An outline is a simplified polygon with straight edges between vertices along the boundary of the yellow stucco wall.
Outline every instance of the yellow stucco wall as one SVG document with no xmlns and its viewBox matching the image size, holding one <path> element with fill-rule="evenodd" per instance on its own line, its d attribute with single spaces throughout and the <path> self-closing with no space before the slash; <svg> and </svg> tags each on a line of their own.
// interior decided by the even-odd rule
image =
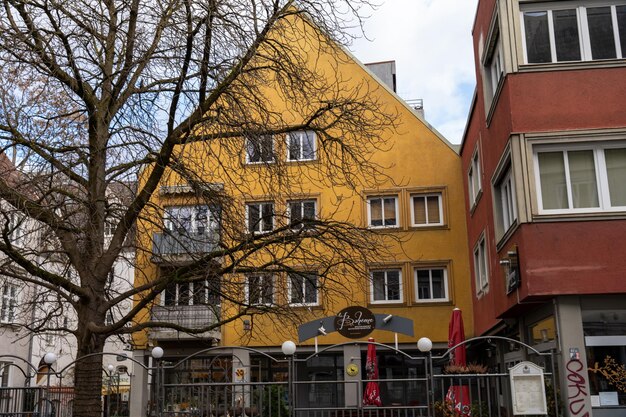
<svg viewBox="0 0 626 417">
<path fill-rule="evenodd" d="M 472 336 L 471 293 L 462 183 L 461 161 L 455 150 L 389 89 L 381 85 L 366 69 L 338 47 L 320 52 L 310 28 L 303 24 L 299 42 L 291 42 L 292 46 L 297 45 L 312 70 L 336 84 L 346 93 L 356 90 L 381 104 L 379 110 L 394 115 L 395 128 L 384 131 L 381 138 L 386 148 L 373 153 L 372 161 L 385 168 L 375 188 L 358 186 L 356 191 L 344 186 L 328 185 L 324 154 L 317 161 L 285 164 L 284 148 L 280 139 L 275 142 L 279 163 L 289 179 L 285 181 L 283 196 L 275 185 L 264 183 L 262 172 L 266 167 L 245 164 L 244 156 L 221 150 L 218 142 L 197 142 L 180 150 L 186 161 L 197 163 L 199 177 L 210 183 L 223 183 L 225 190 L 244 206 L 245 201 L 271 199 L 279 207 L 295 194 L 317 198 L 319 215 L 367 227 L 366 195 L 396 195 L 399 200 L 399 227 L 380 232 L 389 235 L 385 245 L 386 253 L 368 261 L 372 264 L 401 268 L 403 281 L 403 302 L 399 304 L 370 304 L 367 276 L 363 275 L 361 283 L 351 290 L 337 288 L 317 308 L 299 308 L 303 321 L 334 315 L 348 305 L 366 306 L 374 312 L 407 317 L 414 321 L 414 337 L 399 335 L 399 343 L 414 342 L 424 335 L 436 342 L 447 342 L 448 324 L 452 308 L 457 307 L 463 309 L 466 335 Z M 277 346 L 287 339 L 297 340 L 297 323 L 271 316 L 254 316 L 252 331 L 243 331 L 243 322 L 240 318 L 221 327 L 221 345 Z M 449 302 L 419 303 L 415 301 L 414 266 L 447 265 Z M 443 192 L 444 226 L 429 228 L 410 227 L 410 198 L 411 192 Z M 289 122 L 300 123 L 300 110 L 284 100 L 284 96 L 269 83 L 262 90 L 276 113 Z M 153 231 L 158 231 L 162 213 L 158 208 L 146 211 L 151 221 L 141 221 L 138 226 L 138 240 L 148 248 Z M 137 255 L 136 286 L 155 277 L 158 270 L 146 253 L 139 251 Z M 152 202 L 158 207 L 189 202 L 186 198 L 155 195 Z M 319 344 L 332 344 L 348 341 L 338 333 L 318 338 Z M 372 335 L 378 342 L 389 343 L 395 341 L 392 333 L 377 330 Z M 135 342 L 141 346 L 147 341 L 145 334 L 135 334 Z M 177 184 L 180 180 L 172 173 L 166 180 L 168 184 Z M 277 287 L 285 287 L 285 276 L 278 277 Z M 224 302 L 221 308 L 226 315 L 230 307 Z M 240 149 L 244 149 L 241 138 L 232 140 L 230 146 L 240 140 Z M 242 182 L 232 183 L 229 177 Z"/>
</svg>

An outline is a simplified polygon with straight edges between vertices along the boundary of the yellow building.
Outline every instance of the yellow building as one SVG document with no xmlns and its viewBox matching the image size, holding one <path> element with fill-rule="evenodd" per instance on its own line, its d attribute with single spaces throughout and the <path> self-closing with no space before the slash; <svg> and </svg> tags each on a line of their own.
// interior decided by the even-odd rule
<svg viewBox="0 0 626 417">
<path fill-rule="evenodd" d="M 338 46 L 328 42 L 308 24 L 296 21 L 281 37 L 290 37 L 291 50 L 321 85 L 330 86 L 306 103 L 279 88 L 281 81 L 269 74 L 256 89 L 260 100 L 271 103 L 273 112 L 253 115 L 258 120 L 246 129 L 259 133 L 218 140 L 213 139 L 229 129 L 211 126 L 199 134 L 202 139 L 180 148 L 177 156 L 186 173 L 169 172 L 143 221 L 138 224 L 138 240 L 147 251 L 138 251 L 135 286 L 156 280 L 186 266 L 213 251 L 223 251 L 213 258 L 205 281 L 171 283 L 144 313 L 143 320 L 169 321 L 182 326 L 199 328 L 223 320 L 223 325 L 197 334 L 156 327 L 135 335 L 136 359 L 147 356 L 152 346 L 162 346 L 168 358 L 181 358 L 210 346 L 243 346 L 276 352 L 284 340 L 298 341 L 298 354 L 351 340 L 323 325 L 347 307 L 360 306 L 377 315 L 376 329 L 360 339 L 374 337 L 377 342 L 393 344 L 406 351 L 415 351 L 417 338 L 428 336 L 438 348 L 447 346 L 448 324 L 454 306 L 465 311 L 465 335 L 472 334 L 471 297 L 461 165 L 456 149 L 393 91 L 394 63 L 379 63 L 368 68 Z M 331 114 L 314 120 L 309 111 L 323 102 L 340 103 L 345 97 L 345 106 L 364 101 L 370 106 L 355 119 L 370 116 L 353 129 L 341 125 L 345 113 L 334 121 Z M 381 329 L 396 318 L 412 319 L 411 330 L 401 333 Z M 341 369 L 347 364 L 355 347 L 347 347 L 332 360 Z M 298 327 L 307 323 L 316 328 L 316 338 L 299 338 Z M 182 238 L 182 234 L 210 236 L 199 243 Z M 222 111 L 239 111 L 229 102 L 225 102 Z M 253 363 L 254 355 L 239 353 L 238 357 Z M 248 251 L 232 249 L 238 245 L 255 248 Z M 359 149 L 360 154 L 350 154 L 350 149 Z M 379 318 L 391 316 L 384 324 Z M 380 78 L 391 80 L 387 86 Z M 335 142 L 341 136 L 344 144 Z"/>
</svg>

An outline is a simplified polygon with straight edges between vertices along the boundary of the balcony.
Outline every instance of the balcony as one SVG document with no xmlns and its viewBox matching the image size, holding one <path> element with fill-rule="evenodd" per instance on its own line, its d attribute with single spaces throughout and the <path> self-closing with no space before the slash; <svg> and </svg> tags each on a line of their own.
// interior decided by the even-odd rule
<svg viewBox="0 0 626 417">
<path fill-rule="evenodd" d="M 192 235 L 168 231 L 163 233 L 153 233 L 153 252 L 152 261 L 156 263 L 169 262 L 169 263 L 186 262 L 191 261 L 199 255 L 210 253 L 218 247 L 219 237 L 218 233 L 200 234 L 196 234 Z"/>
<path fill-rule="evenodd" d="M 153 306 L 151 316 L 152 321 L 166 322 L 192 329 L 197 329 L 219 322 L 219 306 L 197 305 L 187 305 L 183 306 Z M 207 332 L 192 334 L 166 328 L 153 328 L 151 331 L 151 338 L 157 340 L 170 340 L 193 339 L 202 338 L 221 339 L 221 332 L 219 328 Z"/>
</svg>

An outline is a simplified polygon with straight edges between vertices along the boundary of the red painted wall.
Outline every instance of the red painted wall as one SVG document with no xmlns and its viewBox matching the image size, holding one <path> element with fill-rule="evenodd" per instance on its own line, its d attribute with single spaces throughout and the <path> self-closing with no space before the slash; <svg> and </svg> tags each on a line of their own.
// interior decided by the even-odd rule
<svg viewBox="0 0 626 417">
<path fill-rule="evenodd" d="M 509 102 L 503 105 L 511 107 L 512 132 L 525 132 L 617 127 L 626 126 L 626 68 L 594 68 L 583 70 L 557 71 L 530 73 L 515 73 L 506 77 L 510 93 Z"/>
</svg>

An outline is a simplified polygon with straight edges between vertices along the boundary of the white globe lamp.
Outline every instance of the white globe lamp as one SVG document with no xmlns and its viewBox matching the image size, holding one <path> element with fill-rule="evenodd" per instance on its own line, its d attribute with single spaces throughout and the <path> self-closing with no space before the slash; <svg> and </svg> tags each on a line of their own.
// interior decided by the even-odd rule
<svg viewBox="0 0 626 417">
<path fill-rule="evenodd" d="M 156 346 L 158 347 L 154 347 L 151 352 L 151 356 L 155 359 L 159 359 L 163 357 L 164 353 L 164 350 L 160 347 Z"/>
<path fill-rule="evenodd" d="M 426 353 L 431 351 L 433 345 L 431 340 L 427 337 L 423 337 L 418 340 L 417 345 L 419 351 L 420 349 L 420 352 Z"/>
<path fill-rule="evenodd" d="M 49 365 L 51 365 L 56 362 L 57 358 L 57 356 L 56 354 L 52 352 L 49 352 L 45 354 L 44 358 L 44 362 Z"/>
<path fill-rule="evenodd" d="M 291 356 L 295 354 L 296 350 L 296 344 L 292 341 L 289 340 L 282 343 L 281 349 L 284 355 L 289 356 Z"/>
</svg>

